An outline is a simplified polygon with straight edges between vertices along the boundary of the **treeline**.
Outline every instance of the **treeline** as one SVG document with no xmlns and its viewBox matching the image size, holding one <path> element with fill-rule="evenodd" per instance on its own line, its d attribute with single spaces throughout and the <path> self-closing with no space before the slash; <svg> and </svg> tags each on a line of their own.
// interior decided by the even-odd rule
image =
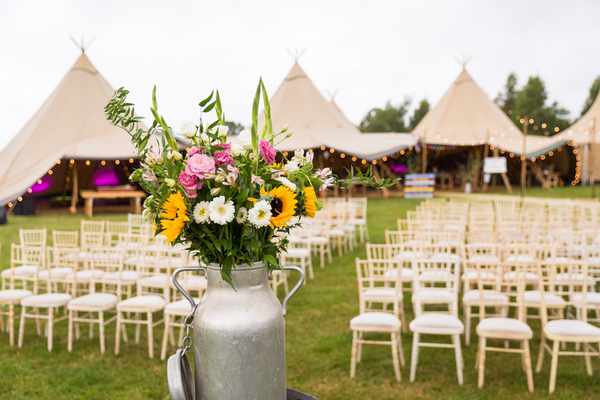
<svg viewBox="0 0 600 400">
<path fill-rule="evenodd" d="M 577 118 L 585 113 L 591 106 L 600 90 L 600 75 L 593 81 L 583 107 L 578 117 L 570 119 L 571 112 L 557 102 L 549 100 L 545 83 L 539 76 L 530 76 L 524 84 L 520 86 L 516 73 L 510 73 L 500 93 L 496 96 L 495 101 L 499 106 L 518 127 L 522 128 L 521 120 L 525 117 L 531 118 L 536 122 L 527 130 L 531 134 L 550 136 L 559 132 L 571 125 Z M 397 105 L 389 101 L 382 107 L 374 107 L 364 116 L 359 125 L 360 130 L 364 132 L 408 132 L 413 130 L 429 110 L 430 105 L 427 99 L 421 100 L 410 115 L 411 100 L 406 98 Z"/>
</svg>

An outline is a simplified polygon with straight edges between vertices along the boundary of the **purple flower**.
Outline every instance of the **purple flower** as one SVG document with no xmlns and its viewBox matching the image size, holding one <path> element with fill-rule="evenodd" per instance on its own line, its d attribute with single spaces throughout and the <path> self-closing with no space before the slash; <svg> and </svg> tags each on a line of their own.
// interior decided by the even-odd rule
<svg viewBox="0 0 600 400">
<path fill-rule="evenodd" d="M 274 147 L 269 143 L 270 142 L 264 139 L 260 141 L 259 146 L 260 154 L 264 161 L 269 165 L 274 163 L 275 161 L 276 151 Z"/>
<path fill-rule="evenodd" d="M 192 175 L 200 179 L 206 178 L 206 176 L 215 172 L 215 160 L 211 157 L 207 155 L 203 154 L 194 154 L 189 158 L 185 169 L 185 174 Z"/>
</svg>

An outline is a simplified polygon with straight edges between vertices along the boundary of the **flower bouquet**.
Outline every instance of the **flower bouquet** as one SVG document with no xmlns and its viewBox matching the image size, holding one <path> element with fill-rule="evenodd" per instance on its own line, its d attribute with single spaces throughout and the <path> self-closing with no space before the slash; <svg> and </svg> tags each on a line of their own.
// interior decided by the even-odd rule
<svg viewBox="0 0 600 400">
<path fill-rule="evenodd" d="M 190 144 L 182 154 L 172 129 L 158 111 L 155 87 L 153 91 L 151 110 L 154 120 L 149 128 L 144 127 L 132 104 L 127 101 L 128 91 L 121 87 L 104 109 L 109 120 L 129 132 L 142 164 L 130 176 L 131 181 L 138 184 L 148 195 L 144 203 L 144 214 L 169 243 L 183 243 L 205 263 L 219 265 L 224 280 L 230 282 L 231 271 L 235 266 L 263 262 L 269 269 L 278 268 L 278 254 L 287 247 L 286 233 L 305 216 L 314 217 L 320 206 L 316 193 L 334 182 L 330 169 L 315 170 L 312 151 L 297 150 L 290 158 L 278 154 L 274 146 L 289 135 L 288 131 L 273 132 L 268 95 L 261 79 L 257 87 L 252 109 L 252 123 L 249 143 L 245 145 L 230 141 L 219 92 L 214 92 L 198 103 L 202 116 L 197 124 L 185 134 Z M 262 101 L 263 110 L 262 126 L 259 130 L 259 110 Z M 209 124 L 204 122 L 211 113 L 215 116 Z"/>
</svg>

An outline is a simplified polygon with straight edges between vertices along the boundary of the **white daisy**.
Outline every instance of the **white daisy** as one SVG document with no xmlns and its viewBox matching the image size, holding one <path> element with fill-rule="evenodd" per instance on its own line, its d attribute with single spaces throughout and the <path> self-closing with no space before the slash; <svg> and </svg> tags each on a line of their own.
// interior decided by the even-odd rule
<svg viewBox="0 0 600 400">
<path fill-rule="evenodd" d="M 225 196 L 220 196 L 215 198 L 210 202 L 208 210 L 211 221 L 220 225 L 224 225 L 232 221 L 234 217 L 235 212 L 235 208 L 232 201 L 225 201 Z"/>
<path fill-rule="evenodd" d="M 276 180 L 293 191 L 296 191 L 297 187 L 296 184 L 295 184 L 288 179 L 284 177 L 278 177 L 280 178 L 276 178 Z"/>
<path fill-rule="evenodd" d="M 209 202 L 205 201 L 202 201 L 195 205 L 195 206 L 193 210 L 193 218 L 195 222 L 199 224 L 203 223 L 208 222 L 209 218 Z"/>
<path fill-rule="evenodd" d="M 245 223 L 248 218 L 248 211 L 245 207 L 241 207 L 238 211 L 237 213 L 236 220 L 237 223 L 241 224 Z"/>
<path fill-rule="evenodd" d="M 248 219 L 253 226 L 259 227 L 263 227 L 269 225 L 272 214 L 270 205 L 266 200 L 258 201 L 248 213 Z"/>
</svg>

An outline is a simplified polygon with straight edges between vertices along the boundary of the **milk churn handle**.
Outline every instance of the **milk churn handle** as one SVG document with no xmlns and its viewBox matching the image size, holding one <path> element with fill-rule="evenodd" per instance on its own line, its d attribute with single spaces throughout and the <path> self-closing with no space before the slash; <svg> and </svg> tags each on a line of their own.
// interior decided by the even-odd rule
<svg viewBox="0 0 600 400">
<path fill-rule="evenodd" d="M 282 266 L 282 270 L 293 270 L 297 271 L 300 275 L 300 279 L 283 300 L 282 308 L 283 310 L 283 316 L 287 315 L 286 314 L 287 308 L 287 304 L 291 297 L 295 295 L 297 291 L 301 288 L 304 283 L 305 278 L 305 274 L 304 270 L 297 266 Z"/>
<path fill-rule="evenodd" d="M 206 267 L 183 267 L 175 270 L 173 274 L 171 279 L 173 284 L 176 288 L 186 299 L 190 304 L 193 311 L 197 306 L 193 298 L 177 280 L 177 276 L 181 273 L 186 271 L 191 272 L 201 270 L 206 270 Z"/>
</svg>

